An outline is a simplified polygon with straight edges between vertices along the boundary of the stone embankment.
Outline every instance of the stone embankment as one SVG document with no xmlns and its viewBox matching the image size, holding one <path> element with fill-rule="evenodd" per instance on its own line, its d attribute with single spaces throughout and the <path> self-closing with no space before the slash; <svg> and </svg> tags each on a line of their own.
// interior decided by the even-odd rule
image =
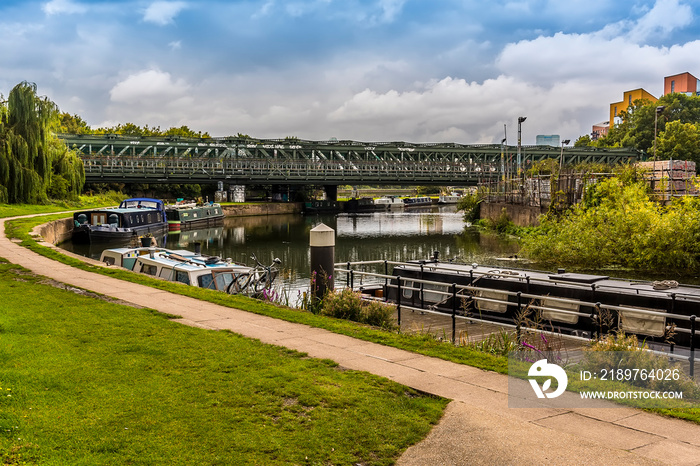
<svg viewBox="0 0 700 466">
<path fill-rule="evenodd" d="M 228 217 L 259 216 L 290 214 L 299 214 L 302 210 L 302 203 L 260 203 L 258 204 L 234 204 L 221 206 L 227 218 Z M 46 243 L 57 244 L 70 239 L 73 226 L 73 221 L 71 216 L 66 218 L 57 220 L 38 226 L 33 233 L 41 236 Z"/>
</svg>

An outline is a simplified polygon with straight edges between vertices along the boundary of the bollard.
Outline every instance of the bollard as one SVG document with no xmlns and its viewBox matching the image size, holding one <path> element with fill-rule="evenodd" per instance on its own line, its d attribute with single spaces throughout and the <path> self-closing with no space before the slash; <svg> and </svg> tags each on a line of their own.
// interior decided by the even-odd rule
<svg viewBox="0 0 700 466">
<path fill-rule="evenodd" d="M 322 223 L 310 230 L 310 247 L 311 283 L 311 289 L 315 299 L 322 299 L 328 290 L 333 291 L 334 285 L 333 271 L 335 258 L 335 230 Z"/>
</svg>

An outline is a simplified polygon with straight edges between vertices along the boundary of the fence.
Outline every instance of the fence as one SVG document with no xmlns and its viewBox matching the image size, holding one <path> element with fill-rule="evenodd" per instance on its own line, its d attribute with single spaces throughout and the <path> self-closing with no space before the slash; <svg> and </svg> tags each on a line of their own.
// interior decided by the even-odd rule
<svg viewBox="0 0 700 466">
<path fill-rule="evenodd" d="M 423 267 L 423 264 L 379 260 L 375 261 L 348 262 L 333 264 L 338 283 L 342 282 L 338 274 L 345 275 L 347 288 L 363 290 L 374 285 L 382 288 L 381 297 L 364 297 L 368 299 L 380 299 L 386 302 L 389 289 L 395 289 L 398 323 L 400 328 L 402 310 L 419 311 L 424 313 L 446 315 L 445 309 L 439 311 L 436 303 L 451 303 L 451 308 L 448 312 L 452 320 L 452 343 L 456 344 L 456 324 L 458 319 L 474 322 L 494 324 L 515 330 L 519 338 L 522 331 L 556 334 L 555 332 L 539 328 L 522 327 L 522 322 L 515 320 L 511 323 L 500 322 L 458 312 L 457 303 L 476 302 L 479 309 L 482 303 L 493 306 L 516 306 L 515 316 L 521 316 L 525 307 L 561 321 L 566 321 L 567 316 L 588 318 L 591 322 L 590 327 L 570 337 L 588 341 L 602 335 L 602 322 L 607 312 L 615 318 L 621 328 L 625 320 L 645 319 L 653 323 L 666 322 L 666 318 L 688 323 L 688 328 L 665 326 L 664 331 L 670 330 L 689 335 L 689 352 L 687 357 L 678 353 L 675 357 L 688 360 L 691 378 L 694 374 L 697 321 L 696 315 L 684 315 L 641 308 L 589 302 L 573 299 L 548 296 L 468 285 L 463 285 L 413 278 L 403 278 L 398 275 L 389 274 L 389 266 Z M 400 301 L 405 290 L 417 291 L 420 297 L 420 307 L 409 306 Z M 370 266 L 380 269 L 380 273 L 356 269 Z M 509 274 L 489 272 L 490 276 L 513 277 Z M 685 295 L 673 293 L 672 300 L 685 299 Z M 582 307 L 592 308 L 592 312 L 583 312 L 577 311 Z M 670 344 L 670 352 L 675 354 L 675 344 Z M 475 283 L 474 277 L 480 274 L 471 274 L 470 283 Z M 358 279 L 362 282 L 362 286 L 355 286 Z M 435 296 L 442 296 L 443 300 L 436 300 Z M 448 266 L 440 270 L 450 270 Z M 529 284 L 531 277 L 526 277 Z M 430 299 L 425 298 L 430 293 Z"/>
</svg>

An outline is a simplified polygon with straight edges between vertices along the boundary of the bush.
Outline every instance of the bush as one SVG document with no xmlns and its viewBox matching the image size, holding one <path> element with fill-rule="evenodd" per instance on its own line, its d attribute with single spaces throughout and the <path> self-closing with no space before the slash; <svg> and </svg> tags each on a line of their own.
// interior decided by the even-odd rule
<svg viewBox="0 0 700 466">
<path fill-rule="evenodd" d="M 394 306 L 384 303 L 373 301 L 363 301 L 359 292 L 356 292 L 349 288 L 345 288 L 341 290 L 328 293 L 324 296 L 320 313 L 323 315 L 362 323 L 387 329 L 393 329 L 395 326 L 393 316 L 394 310 Z"/>
</svg>

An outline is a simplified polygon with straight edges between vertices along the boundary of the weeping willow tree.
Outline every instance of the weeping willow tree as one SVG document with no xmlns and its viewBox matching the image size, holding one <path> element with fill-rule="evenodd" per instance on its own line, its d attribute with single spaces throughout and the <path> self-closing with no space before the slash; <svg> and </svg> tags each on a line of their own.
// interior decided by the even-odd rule
<svg viewBox="0 0 700 466">
<path fill-rule="evenodd" d="M 37 203 L 46 201 L 48 197 L 61 199 L 77 197 L 84 184 L 85 178 L 82 162 L 75 152 L 71 151 L 52 134 L 52 130 L 58 123 L 58 109 L 48 98 L 37 96 L 35 83 L 22 82 L 13 88 L 5 102 L 0 95 L 0 203 Z"/>
</svg>

